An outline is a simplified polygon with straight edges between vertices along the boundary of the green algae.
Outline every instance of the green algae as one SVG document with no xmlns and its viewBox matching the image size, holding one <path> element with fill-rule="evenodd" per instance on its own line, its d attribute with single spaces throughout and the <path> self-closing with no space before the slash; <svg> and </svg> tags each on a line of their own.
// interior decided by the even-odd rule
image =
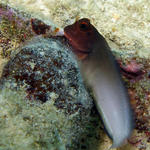
<svg viewBox="0 0 150 150">
<path fill-rule="evenodd" d="M 1 94 L 1 111 L 0 120 L 1 128 L 0 135 L 2 139 L 0 143 L 0 148 L 3 149 L 37 149 L 58 149 L 62 150 L 64 146 L 58 133 L 57 129 L 63 130 L 64 124 L 65 126 L 66 122 L 69 127 L 69 121 L 67 121 L 62 113 L 57 112 L 55 107 L 53 107 L 52 102 L 50 103 L 45 103 L 44 105 L 40 105 L 40 104 L 33 101 L 31 102 L 25 100 L 25 93 L 22 91 L 12 91 L 8 89 L 5 89 L 0 92 Z M 59 147 L 60 144 L 60 149 Z"/>
<path fill-rule="evenodd" d="M 4 149 L 21 150 L 25 149 L 32 150 L 36 149 L 43 150 L 63 150 L 67 149 L 65 144 L 71 142 L 69 150 L 74 149 L 77 145 L 79 138 L 82 141 L 80 149 L 84 149 L 82 143 L 87 146 L 86 150 L 92 148 L 92 144 L 96 143 L 97 140 L 93 137 L 99 138 L 99 133 L 94 128 L 93 123 L 98 121 L 98 117 L 88 118 L 86 117 L 81 119 L 78 112 L 72 116 L 67 116 L 62 112 L 60 112 L 53 104 L 53 99 L 57 98 L 55 97 L 43 104 L 36 101 L 29 101 L 26 99 L 26 95 L 23 89 L 18 91 L 12 90 L 8 88 L 4 88 L 4 89 L 0 91 L 0 124 L 1 128 L 0 133 L 1 138 L 0 145 L 0 149 Z M 75 140 L 74 145 L 70 139 Z M 98 123 L 96 128 L 100 128 L 99 127 Z M 87 140 L 86 144 L 84 140 Z M 95 145 L 95 149 L 98 145 Z"/>
</svg>

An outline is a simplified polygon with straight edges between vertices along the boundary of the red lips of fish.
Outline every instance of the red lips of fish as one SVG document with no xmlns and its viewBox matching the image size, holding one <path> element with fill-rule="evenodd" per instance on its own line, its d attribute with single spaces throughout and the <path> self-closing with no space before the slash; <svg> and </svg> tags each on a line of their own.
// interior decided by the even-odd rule
<svg viewBox="0 0 150 150">
<path fill-rule="evenodd" d="M 64 33 L 65 37 L 69 40 L 70 45 L 72 46 L 73 50 L 79 59 L 83 59 L 92 51 L 94 43 L 96 42 L 97 37 L 97 33 L 98 31 L 90 24 L 90 20 L 86 18 L 84 18 L 75 22 L 75 23 L 64 28 Z"/>
</svg>

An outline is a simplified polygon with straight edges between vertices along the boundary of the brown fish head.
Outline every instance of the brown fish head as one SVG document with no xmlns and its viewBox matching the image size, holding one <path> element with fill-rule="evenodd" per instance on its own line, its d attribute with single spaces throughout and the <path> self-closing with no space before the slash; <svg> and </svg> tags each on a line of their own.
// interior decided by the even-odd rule
<svg viewBox="0 0 150 150">
<path fill-rule="evenodd" d="M 69 42 L 71 45 L 74 51 L 84 54 L 86 53 L 87 54 L 91 52 L 95 43 L 97 42 L 98 38 L 98 34 L 99 34 L 98 32 L 92 24 L 91 24 L 89 19 L 85 18 L 81 19 L 77 21 L 73 24 L 65 27 L 64 29 L 64 33 L 65 37 L 69 40 Z"/>
</svg>

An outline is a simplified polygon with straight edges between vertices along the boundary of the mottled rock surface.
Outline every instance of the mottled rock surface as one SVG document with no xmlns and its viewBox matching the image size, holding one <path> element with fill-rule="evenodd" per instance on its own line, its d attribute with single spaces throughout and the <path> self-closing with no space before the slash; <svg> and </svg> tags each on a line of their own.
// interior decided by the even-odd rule
<svg viewBox="0 0 150 150">
<path fill-rule="evenodd" d="M 10 147 L 7 143 L 5 146 L 2 140 L 0 143 L 0 147 L 4 149 L 11 148 L 15 149 L 18 145 L 22 150 L 24 145 L 22 146 L 18 143 L 24 143 L 24 140 L 29 140 L 25 147 L 30 149 L 32 144 L 32 149 L 37 149 L 37 147 L 44 149 L 50 148 L 51 149 L 67 149 L 71 150 L 82 149 L 91 149 L 94 145 L 94 149 L 98 149 L 100 141 L 100 131 L 102 132 L 100 128 L 100 120 L 95 108 L 94 109 L 93 101 L 86 89 L 81 78 L 77 64 L 70 50 L 57 39 L 45 39 L 41 37 L 36 37 L 19 49 L 17 51 L 4 68 L 1 79 L 1 90 L 0 94 L 3 99 L 1 99 L 1 104 L 5 105 L 10 108 L 9 112 L 0 114 L 0 118 L 4 120 L 0 122 L 2 125 L 0 135 L 5 135 L 6 139 L 5 140 L 9 139 L 10 143 Z M 7 132 L 11 129 L 9 122 L 13 122 L 13 125 L 16 131 L 12 139 Z M 20 136 L 19 141 L 14 141 L 19 135 L 17 127 L 24 136 Z M 4 130 L 4 123 L 9 124 Z M 4 106 L 3 111 L 8 111 Z M 24 91 L 24 95 L 18 93 L 22 93 Z M 29 111 L 33 111 L 30 115 Z M 25 129 L 28 125 L 28 130 Z M 42 130 L 38 132 L 35 130 Z M 10 104 L 7 106 L 7 102 Z"/>
<path fill-rule="evenodd" d="M 80 105 L 85 105 L 87 108 L 91 106 L 92 101 L 89 97 L 89 95 L 86 91 L 84 86 L 82 85 L 82 81 L 77 64 L 77 63 L 71 54 L 71 49 L 70 51 L 62 44 L 58 40 L 54 39 L 45 39 L 40 37 L 38 38 L 32 39 L 32 41 L 20 49 L 17 51 L 19 51 L 8 63 L 3 70 L 1 81 L 6 82 L 10 80 L 10 84 L 13 80 L 17 83 L 10 86 L 13 88 L 23 86 L 27 91 L 29 100 L 35 99 L 40 101 L 45 102 L 51 98 L 51 93 L 54 92 L 57 98 L 55 105 L 61 109 L 65 109 L 66 113 L 72 114 L 75 110 L 80 108 Z"/>
<path fill-rule="evenodd" d="M 127 150 L 125 149 L 132 150 L 149 150 L 150 144 L 150 112 L 149 108 L 150 104 L 150 80 L 149 76 L 150 68 L 150 59 L 139 58 L 137 55 L 134 55 L 130 53 L 124 52 L 120 53 L 116 52 L 114 52 L 115 56 L 119 59 L 120 65 L 122 69 L 123 78 L 126 84 L 127 89 L 128 87 L 128 92 L 130 97 L 130 101 L 134 112 L 135 122 L 135 129 L 132 135 L 128 140 L 129 144 L 125 146 L 123 146 L 118 150 Z"/>
<path fill-rule="evenodd" d="M 16 9 L 13 9 L 7 6 L 8 5 L 2 5 L 0 2 L 0 54 L 2 57 L 3 58 L 9 58 L 11 51 L 15 50 L 19 45 L 28 39 L 30 39 L 34 34 L 30 25 L 30 15 L 26 15 L 28 14 L 18 12 Z"/>
</svg>

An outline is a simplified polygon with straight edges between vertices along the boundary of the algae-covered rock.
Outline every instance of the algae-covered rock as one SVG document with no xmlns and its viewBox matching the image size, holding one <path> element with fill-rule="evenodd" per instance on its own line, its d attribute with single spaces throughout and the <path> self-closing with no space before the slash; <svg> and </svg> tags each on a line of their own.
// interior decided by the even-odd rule
<svg viewBox="0 0 150 150">
<path fill-rule="evenodd" d="M 61 109 L 66 108 L 67 113 L 73 114 L 73 108 L 71 108 L 76 106 L 75 105 L 79 106 L 83 104 L 88 108 L 91 104 L 92 100 L 89 99 L 89 94 L 85 91 L 85 87 L 81 83 L 81 78 L 77 64 L 75 60 L 71 54 L 71 49 L 70 51 L 62 44 L 58 40 L 54 39 L 45 39 L 41 37 L 34 39 L 19 50 L 19 51 L 8 63 L 3 70 L 2 78 L 1 81 L 6 82 L 10 80 L 10 84 L 14 80 L 16 84 L 11 85 L 12 88 L 23 86 L 26 90 L 28 94 L 29 99 L 35 99 L 44 102 L 51 98 L 51 93 L 54 92 L 58 100 L 56 100 L 55 105 Z M 68 102 L 70 106 L 66 106 Z M 66 96 L 68 97 L 66 100 Z"/>
<path fill-rule="evenodd" d="M 0 3 L 0 39 L 1 37 L 0 44 L 0 55 L 4 58 L 9 58 L 11 51 L 13 51 L 22 43 L 28 39 L 30 39 L 34 34 L 30 25 L 30 15 L 25 14 L 27 13 L 22 13 L 15 9 L 13 9 L 10 7 L 6 5 L 4 5 Z"/>
<path fill-rule="evenodd" d="M 21 48 L 19 48 L 17 54 L 14 54 L 13 56 L 4 68 L 1 79 L 1 88 L 0 92 L 1 100 L 0 107 L 2 112 L 0 116 L 1 131 L 0 136 L 5 138 L 0 141 L 0 148 L 5 149 L 45 149 L 57 149 L 61 150 L 66 149 L 72 150 L 81 149 L 98 149 L 100 142 L 100 120 L 93 103 L 92 98 L 86 89 L 81 78 L 77 64 L 70 50 L 57 39 L 45 39 L 41 37 L 38 37 L 33 39 Z"/>
</svg>

